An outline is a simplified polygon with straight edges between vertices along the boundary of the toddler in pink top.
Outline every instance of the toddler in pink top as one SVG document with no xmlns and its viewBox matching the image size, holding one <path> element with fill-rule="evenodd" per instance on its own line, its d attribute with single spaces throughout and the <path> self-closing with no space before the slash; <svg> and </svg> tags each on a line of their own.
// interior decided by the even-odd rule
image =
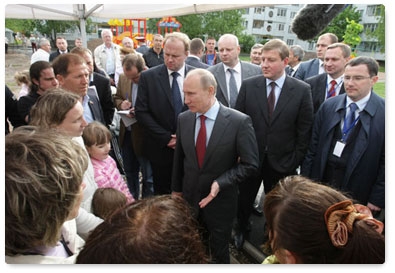
<svg viewBox="0 0 395 273">
<path fill-rule="evenodd" d="M 128 188 L 126 183 L 119 170 L 114 159 L 109 154 L 111 147 L 111 143 L 110 143 L 112 135 L 108 128 L 99 122 L 93 121 L 85 128 L 82 136 L 87 150 L 90 156 L 94 171 L 94 178 L 99 188 L 114 188 L 124 193 L 127 199 L 128 203 L 134 202 L 135 201 Z"/>
</svg>

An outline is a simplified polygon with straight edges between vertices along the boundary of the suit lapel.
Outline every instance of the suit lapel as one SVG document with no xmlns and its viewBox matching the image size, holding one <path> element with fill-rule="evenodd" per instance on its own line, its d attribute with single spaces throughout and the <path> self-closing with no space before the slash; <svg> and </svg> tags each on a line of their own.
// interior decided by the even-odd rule
<svg viewBox="0 0 395 273">
<path fill-rule="evenodd" d="M 280 95 L 277 101 L 277 103 L 273 112 L 271 122 L 273 122 L 277 117 L 290 101 L 292 101 L 293 96 L 294 92 L 298 92 L 294 90 L 293 91 L 294 87 L 289 84 L 289 80 L 292 79 L 288 76 L 286 76 L 283 87 L 282 87 Z"/>
<path fill-rule="evenodd" d="M 229 122 L 228 115 L 229 117 L 228 109 L 223 106 L 220 103 L 220 107 L 212 132 L 207 146 L 205 155 L 203 163 L 203 168 L 207 162 L 211 156 L 211 155 L 215 153 L 215 149 L 218 145 L 220 140 L 223 139 L 225 131 L 228 126 L 230 121 Z"/>
<path fill-rule="evenodd" d="M 216 77 L 218 80 L 218 84 L 223 95 L 226 99 L 229 104 L 229 101 L 227 89 L 226 78 L 223 66 L 223 64 L 219 65 L 218 66 L 216 72 L 215 70 Z"/>
<path fill-rule="evenodd" d="M 259 79 L 256 83 L 255 91 L 255 101 L 257 101 L 263 116 L 266 122 L 269 123 L 268 103 L 267 98 L 267 92 L 266 79 L 263 75 L 262 77 L 259 77 Z"/>
<path fill-rule="evenodd" d="M 159 87 L 160 85 L 167 98 L 169 102 L 172 106 L 174 108 L 172 97 L 172 92 L 169 80 L 169 77 L 166 66 L 164 64 L 161 69 L 159 71 L 158 76 L 157 78 L 159 82 Z"/>
</svg>

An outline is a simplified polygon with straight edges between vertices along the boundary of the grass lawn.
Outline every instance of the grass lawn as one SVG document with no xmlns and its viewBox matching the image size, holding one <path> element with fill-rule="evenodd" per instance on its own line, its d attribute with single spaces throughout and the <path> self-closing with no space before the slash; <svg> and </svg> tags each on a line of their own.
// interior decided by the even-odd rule
<svg viewBox="0 0 395 273">
<path fill-rule="evenodd" d="M 373 87 L 375 93 L 382 97 L 383 98 L 385 98 L 385 82 L 377 82 Z"/>
</svg>

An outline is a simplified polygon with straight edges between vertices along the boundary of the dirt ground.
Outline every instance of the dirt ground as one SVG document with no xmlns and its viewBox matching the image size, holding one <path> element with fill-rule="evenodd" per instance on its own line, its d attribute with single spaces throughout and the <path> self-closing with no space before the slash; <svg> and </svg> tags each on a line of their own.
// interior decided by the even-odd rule
<svg viewBox="0 0 395 273">
<path fill-rule="evenodd" d="M 28 70 L 30 66 L 30 59 L 31 53 L 26 50 L 15 50 L 11 49 L 8 53 L 9 54 L 5 54 L 5 84 L 16 94 L 20 93 L 19 92 L 20 88 L 17 84 L 14 78 L 15 72 L 19 71 Z"/>
</svg>

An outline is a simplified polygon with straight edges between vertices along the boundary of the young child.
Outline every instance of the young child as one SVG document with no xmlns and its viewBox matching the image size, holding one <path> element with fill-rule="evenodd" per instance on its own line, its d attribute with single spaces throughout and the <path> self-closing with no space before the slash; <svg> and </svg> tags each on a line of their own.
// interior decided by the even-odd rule
<svg viewBox="0 0 395 273">
<path fill-rule="evenodd" d="M 92 203 L 92 212 L 97 216 L 103 219 L 107 219 L 112 213 L 121 208 L 127 204 L 127 199 L 125 194 L 114 188 L 98 188 L 95 192 L 93 196 Z"/>
<path fill-rule="evenodd" d="M 111 148 L 111 143 L 110 143 L 112 135 L 108 128 L 99 122 L 93 121 L 85 128 L 82 136 L 87 150 L 90 156 L 94 171 L 95 180 L 99 188 L 107 188 L 109 187 L 114 188 L 124 193 L 127 199 L 128 203 L 134 202 L 135 200 L 129 191 L 126 183 L 117 167 L 115 160 L 109 155 Z"/>
<path fill-rule="evenodd" d="M 24 70 L 22 71 L 17 71 L 14 76 L 14 78 L 18 86 L 22 87 L 21 88 L 18 94 L 18 99 L 23 96 L 25 96 L 29 93 L 30 87 L 29 88 L 30 83 L 30 79 L 29 70 Z"/>
</svg>

